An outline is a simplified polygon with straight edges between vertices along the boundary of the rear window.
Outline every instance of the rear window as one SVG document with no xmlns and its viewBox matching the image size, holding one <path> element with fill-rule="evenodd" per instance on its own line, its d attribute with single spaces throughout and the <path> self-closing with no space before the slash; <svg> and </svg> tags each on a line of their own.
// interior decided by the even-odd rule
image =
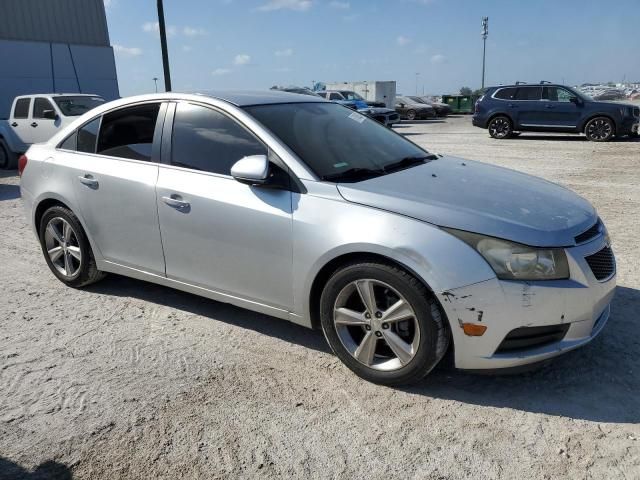
<svg viewBox="0 0 640 480">
<path fill-rule="evenodd" d="M 509 87 L 505 88 L 502 88 L 497 91 L 493 96 L 494 98 L 501 99 L 509 100 L 513 99 L 517 89 L 513 87 Z"/>
<path fill-rule="evenodd" d="M 542 87 L 520 87 L 517 91 L 515 98 L 517 100 L 540 100 L 542 93 Z"/>
<path fill-rule="evenodd" d="M 31 99 L 29 98 L 23 98 L 16 101 L 14 112 L 14 118 L 19 119 L 23 119 L 28 117 L 29 108 Z"/>
</svg>

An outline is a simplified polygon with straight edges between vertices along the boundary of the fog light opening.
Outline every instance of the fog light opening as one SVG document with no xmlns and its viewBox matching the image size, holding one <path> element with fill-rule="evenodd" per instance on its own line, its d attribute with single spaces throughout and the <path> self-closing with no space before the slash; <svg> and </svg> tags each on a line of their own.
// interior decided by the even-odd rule
<svg viewBox="0 0 640 480">
<path fill-rule="evenodd" d="M 481 336 L 487 331 L 487 326 L 485 325 L 469 323 L 461 323 L 460 324 L 464 332 L 468 336 Z"/>
</svg>

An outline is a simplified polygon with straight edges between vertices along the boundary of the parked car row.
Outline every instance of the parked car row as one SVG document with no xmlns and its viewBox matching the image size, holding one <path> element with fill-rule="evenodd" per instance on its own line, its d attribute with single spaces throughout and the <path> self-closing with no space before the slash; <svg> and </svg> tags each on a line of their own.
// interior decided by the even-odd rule
<svg viewBox="0 0 640 480">
<path fill-rule="evenodd" d="M 472 123 L 478 127 L 488 129 L 490 136 L 497 139 L 509 138 L 517 132 L 526 131 L 576 133 L 584 133 L 588 141 L 605 142 L 615 137 L 631 136 L 636 138 L 639 134 L 640 122 L 640 108 L 631 104 L 597 101 L 575 89 L 562 85 L 543 82 L 539 84 L 517 84 L 488 88 L 483 96 L 476 103 Z"/>
</svg>

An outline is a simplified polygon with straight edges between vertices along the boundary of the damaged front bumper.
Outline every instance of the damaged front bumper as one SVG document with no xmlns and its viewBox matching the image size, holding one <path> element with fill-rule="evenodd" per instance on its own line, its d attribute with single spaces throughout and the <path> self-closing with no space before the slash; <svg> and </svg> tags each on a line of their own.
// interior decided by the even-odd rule
<svg viewBox="0 0 640 480">
<path fill-rule="evenodd" d="M 602 235 L 594 240 L 583 245 L 566 249 L 571 275 L 570 279 L 547 281 L 503 281 L 496 278 L 440 293 L 440 301 L 450 321 L 454 345 L 456 367 L 464 370 L 507 369 L 543 361 L 579 347 L 589 342 L 602 331 L 609 318 L 611 301 L 615 290 L 615 271 L 605 278 L 590 267 L 587 258 L 608 247 L 606 237 Z M 482 335 L 470 336 L 462 328 L 464 324 L 481 325 L 487 328 Z"/>
</svg>

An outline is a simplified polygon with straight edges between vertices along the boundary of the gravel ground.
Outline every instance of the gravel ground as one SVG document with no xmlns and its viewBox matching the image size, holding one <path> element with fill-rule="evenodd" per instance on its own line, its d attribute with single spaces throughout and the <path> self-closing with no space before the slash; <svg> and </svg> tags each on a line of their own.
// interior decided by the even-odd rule
<svg viewBox="0 0 640 480">
<path fill-rule="evenodd" d="M 618 289 L 609 326 L 591 345 L 563 357 L 538 372 L 502 377 L 466 375 L 443 364 L 415 388 L 395 389 L 368 384 L 351 374 L 329 351 L 321 334 L 269 317 L 150 284 L 111 275 L 102 282 L 82 292 L 66 288 L 48 271 L 35 239 L 24 220 L 15 172 L 0 174 L 0 272 L 3 283 L 0 301 L 0 478 L 72 478 L 82 479 L 149 478 L 412 478 L 416 479 L 499 478 L 640 478 L 640 273 L 640 142 L 627 140 L 598 145 L 572 136 L 528 135 L 498 142 L 471 126 L 469 116 L 399 125 L 398 130 L 429 149 L 514 168 L 566 185 L 594 202 L 610 231 L 619 263 Z"/>
</svg>

